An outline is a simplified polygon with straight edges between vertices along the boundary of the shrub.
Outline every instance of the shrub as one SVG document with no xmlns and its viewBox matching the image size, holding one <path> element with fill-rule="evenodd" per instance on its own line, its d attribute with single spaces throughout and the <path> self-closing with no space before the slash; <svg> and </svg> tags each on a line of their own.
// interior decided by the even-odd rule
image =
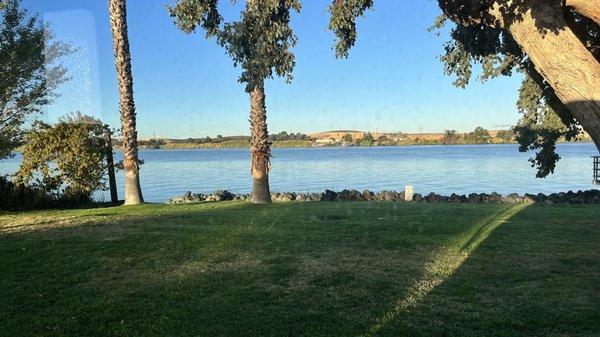
<svg viewBox="0 0 600 337">
<path fill-rule="evenodd" d="M 49 208 L 53 207 L 54 201 L 50 195 L 39 189 L 27 186 L 21 184 L 17 185 L 10 181 L 4 176 L 0 176 L 0 210 L 15 211 Z"/>
<path fill-rule="evenodd" d="M 106 127 L 97 121 L 79 116 L 78 120 L 63 120 L 52 126 L 42 122 L 35 122 L 31 130 L 26 137 L 26 143 L 22 150 L 23 158 L 21 166 L 15 177 L 17 185 L 33 186 L 33 189 L 42 191 L 48 195 L 53 195 L 57 199 L 64 199 L 75 204 L 90 203 L 93 191 L 106 189 L 106 167 L 107 143 L 105 139 Z"/>
</svg>

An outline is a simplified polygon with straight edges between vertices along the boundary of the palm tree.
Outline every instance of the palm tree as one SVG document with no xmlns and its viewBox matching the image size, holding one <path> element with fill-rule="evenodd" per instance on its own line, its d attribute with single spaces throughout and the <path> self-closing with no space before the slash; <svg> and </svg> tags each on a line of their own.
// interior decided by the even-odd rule
<svg viewBox="0 0 600 337">
<path fill-rule="evenodd" d="M 268 138 L 267 120 L 266 111 L 264 85 L 258 85 L 250 92 L 251 104 L 250 120 L 251 126 L 251 171 L 253 179 L 253 187 L 251 201 L 254 203 L 270 203 L 271 197 L 269 185 L 268 174 L 270 167 L 270 147 L 271 143 Z"/>
<path fill-rule="evenodd" d="M 223 23 L 222 18 L 218 10 L 218 1 L 214 0 L 199 1 L 179 0 L 174 7 L 169 7 L 170 15 L 175 18 L 176 25 L 187 34 L 193 33 L 198 27 L 205 30 L 208 37 L 216 37 L 219 45 L 225 48 L 236 65 L 240 65 L 243 71 L 238 81 L 246 84 L 245 90 L 250 96 L 251 150 L 251 171 L 253 180 L 252 203 L 271 203 L 268 174 L 270 167 L 270 143 L 268 136 L 265 98 L 264 81 L 275 76 L 284 77 L 287 82 L 291 81 L 295 58 L 291 50 L 296 44 L 296 38 L 290 25 L 290 12 L 299 12 L 301 8 L 299 0 L 248 0 L 239 21 Z"/>
<path fill-rule="evenodd" d="M 140 162 L 138 156 L 136 121 L 136 115 L 133 94 L 133 80 L 131 68 L 131 58 L 128 35 L 126 12 L 126 0 L 109 0 L 109 7 L 110 21 L 113 39 L 116 69 L 119 85 L 120 101 L 119 101 L 121 121 L 121 130 L 124 156 L 125 182 L 125 205 L 131 205 L 140 204 L 144 202 L 139 180 L 139 174 Z"/>
</svg>

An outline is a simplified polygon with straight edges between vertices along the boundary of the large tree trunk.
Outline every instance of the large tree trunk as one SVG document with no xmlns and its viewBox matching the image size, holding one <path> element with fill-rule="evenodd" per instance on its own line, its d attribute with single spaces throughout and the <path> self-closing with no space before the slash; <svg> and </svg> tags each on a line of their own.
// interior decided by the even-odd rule
<svg viewBox="0 0 600 337">
<path fill-rule="evenodd" d="M 125 205 L 129 205 L 140 204 L 144 202 L 139 180 L 139 172 L 140 162 L 138 156 L 136 121 L 136 115 L 133 94 L 133 81 L 131 67 L 131 57 L 128 38 L 126 11 L 126 5 L 125 0 L 109 0 L 110 23 L 112 32 L 117 75 L 119 84 L 122 143 L 124 155 L 125 183 Z"/>
<path fill-rule="evenodd" d="M 531 60 L 537 70 L 546 80 L 560 99 L 568 108 L 581 125 L 590 135 L 600 152 L 600 64 L 568 27 L 560 10 L 544 1 L 532 1 L 531 9 L 524 13 L 521 20 L 515 20 L 507 27 L 513 37 Z M 543 20 L 545 29 L 541 30 L 535 20 Z"/>
<path fill-rule="evenodd" d="M 268 175 L 270 167 L 270 143 L 268 139 L 268 135 L 264 88 L 262 85 L 254 88 L 250 93 L 251 107 L 250 119 L 251 127 L 251 171 L 253 179 L 253 188 L 251 201 L 254 203 L 271 203 L 271 197 L 269 185 Z"/>
<path fill-rule="evenodd" d="M 565 0 L 565 6 L 571 7 L 576 11 L 581 14 L 593 20 L 600 25 L 600 0 Z"/>
<path fill-rule="evenodd" d="M 562 5 L 559 1 L 537 0 L 530 0 L 519 5 L 515 13 L 507 12 L 509 0 L 497 1 L 490 8 L 489 3 L 478 0 L 438 0 L 439 5 L 447 16 L 457 23 L 465 25 L 484 24 L 507 29 L 533 63 L 536 69 L 552 87 L 559 98 L 568 108 L 584 129 L 591 136 L 600 152 L 600 64 L 572 31 L 567 24 L 563 15 Z M 598 0 L 566 0 L 564 4 L 569 4 L 583 15 L 590 16 L 597 14 Z"/>
</svg>

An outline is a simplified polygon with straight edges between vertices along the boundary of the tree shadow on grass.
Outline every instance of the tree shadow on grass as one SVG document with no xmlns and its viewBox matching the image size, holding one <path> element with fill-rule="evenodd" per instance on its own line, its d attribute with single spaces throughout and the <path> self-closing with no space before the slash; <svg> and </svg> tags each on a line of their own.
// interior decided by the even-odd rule
<svg viewBox="0 0 600 337">
<path fill-rule="evenodd" d="M 461 247 L 469 254 L 437 281 L 427 285 L 416 301 L 395 307 L 394 312 L 364 335 L 374 336 L 597 336 L 600 329 L 600 323 L 597 318 L 600 314 L 600 270 L 597 263 L 600 259 L 600 228 L 597 221 L 600 216 L 600 209 L 589 206 L 576 207 L 568 206 L 533 206 L 518 212 L 496 225 L 482 227 L 484 231 L 476 234 L 477 240 L 471 240 Z"/>
<path fill-rule="evenodd" d="M 456 236 L 454 242 L 436 253 L 435 259 L 426 265 L 423 273 L 419 278 L 415 279 L 412 285 L 408 288 L 404 297 L 398 300 L 395 306 L 377 319 L 377 323 L 369 331 L 366 335 L 369 336 L 377 335 L 380 331 L 404 313 L 409 311 L 414 306 L 419 305 L 430 292 L 434 290 L 451 277 L 479 246 L 483 242 L 487 239 L 492 232 L 499 226 L 508 221 L 527 206 L 527 204 L 517 204 L 500 212 L 478 222 L 462 235 Z"/>
<path fill-rule="evenodd" d="M 443 284 L 494 229 L 520 209 L 516 206 L 379 204 L 363 203 L 276 204 L 268 206 L 232 203 L 223 205 L 142 208 L 135 218 L 119 213 L 121 209 L 96 211 L 110 216 L 95 220 L 84 226 L 49 228 L 32 231 L 0 234 L 0 252 L 7 262 L 0 267 L 5 280 L 1 285 L 8 301 L 1 306 L 7 321 L 3 326 L 9 331 L 59 335 L 178 335 L 225 336 L 360 335 L 366 331 L 375 334 L 394 330 L 394 323 L 406 313 L 401 304 L 407 300 L 412 309 Z"/>
</svg>

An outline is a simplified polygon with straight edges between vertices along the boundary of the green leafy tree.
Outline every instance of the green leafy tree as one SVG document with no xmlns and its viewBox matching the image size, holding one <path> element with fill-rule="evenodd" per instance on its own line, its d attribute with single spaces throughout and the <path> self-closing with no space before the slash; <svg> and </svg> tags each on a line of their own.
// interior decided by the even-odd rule
<svg viewBox="0 0 600 337">
<path fill-rule="evenodd" d="M 532 150 L 540 151 L 540 155 L 530 159 L 541 177 L 553 172 L 559 157 L 554 151 L 556 141 L 563 136 L 566 140 L 576 139 L 581 127 L 587 132 L 600 151 L 600 47 L 600 8 L 597 1 L 583 0 L 437 0 L 444 14 L 434 23 L 434 28 L 444 26 L 448 21 L 452 22 L 451 40 L 445 45 L 445 53 L 441 58 L 445 65 L 445 72 L 457 76 L 455 86 L 465 87 L 472 78 L 474 65 L 481 65 L 483 70 L 479 79 L 485 81 L 497 77 L 521 73 L 525 75 L 517 106 L 523 117 L 514 128 L 522 151 Z M 346 13 L 343 20 L 335 24 L 339 53 L 344 56 L 356 40 L 355 19 L 372 6 L 372 1 L 346 0 L 335 2 L 336 12 Z"/>
<path fill-rule="evenodd" d="M 373 133 L 368 132 L 364 134 L 364 135 L 360 140 L 361 145 L 364 146 L 371 146 L 374 144 L 375 140 L 372 134 Z"/>
<path fill-rule="evenodd" d="M 231 22 L 224 22 L 217 8 L 217 1 L 205 0 L 179 0 L 176 4 L 168 9 L 177 26 L 186 33 L 192 33 L 199 27 L 206 32 L 207 37 L 215 37 L 219 45 L 224 47 L 236 66 L 241 66 L 242 73 L 238 81 L 245 84 L 245 88 L 250 97 L 251 151 L 253 184 L 252 199 L 254 203 L 271 203 L 268 175 L 270 168 L 271 144 L 268 134 L 264 84 L 265 80 L 277 76 L 284 77 L 287 82 L 291 81 L 296 59 L 290 49 L 296 45 L 297 40 L 290 25 L 291 11 L 300 12 L 301 6 L 298 0 L 248 0 L 239 20 Z"/>
<path fill-rule="evenodd" d="M 491 137 L 488 131 L 488 130 L 485 129 L 481 127 L 476 127 L 473 131 L 465 135 L 465 141 L 469 144 L 486 144 L 491 142 Z"/>
<path fill-rule="evenodd" d="M 445 130 L 444 135 L 441 140 L 441 143 L 445 145 L 457 144 L 460 140 L 461 136 L 457 134 L 456 130 Z"/>
<path fill-rule="evenodd" d="M 352 143 L 354 139 L 353 138 L 352 134 L 348 133 L 346 133 L 342 138 L 343 141 L 345 142 Z"/>
<path fill-rule="evenodd" d="M 4 7 L 0 12 L 0 159 L 11 156 L 23 140 L 23 125 L 29 117 L 34 116 L 40 112 L 43 107 L 49 104 L 57 97 L 56 88 L 62 83 L 68 79 L 66 69 L 59 64 L 59 59 L 75 51 L 69 45 L 55 41 L 49 26 L 43 24 L 37 15 L 32 15 L 22 7 L 19 0 L 9 0 L 1 3 Z"/>
<path fill-rule="evenodd" d="M 445 53 L 441 58 L 445 65 L 445 72 L 456 76 L 455 86 L 462 87 L 468 85 L 472 76 L 474 65 L 480 65 L 483 70 L 480 80 L 485 81 L 500 76 L 510 76 L 515 73 L 523 73 L 524 77 L 516 106 L 523 116 L 514 128 L 521 151 L 536 151 L 535 156 L 529 160 L 538 170 L 537 177 L 544 177 L 552 173 L 560 157 L 556 152 L 556 142 L 560 139 L 572 140 L 577 138 L 582 128 L 589 132 L 596 144 L 600 148 L 600 81 L 600 51 L 597 47 L 600 43 L 600 27 L 590 6 L 598 8 L 592 1 L 542 1 L 524 0 L 511 2 L 499 1 L 497 11 L 491 10 L 491 1 L 444 0 L 439 2 L 444 14 L 434 26 L 441 27 L 449 18 L 452 23 L 451 39 L 445 46 Z M 474 11 L 476 5 L 480 10 Z"/>
<path fill-rule="evenodd" d="M 106 126 L 90 117 L 75 117 L 61 120 L 53 126 L 40 121 L 34 122 L 31 130 L 27 133 L 22 151 L 23 158 L 20 168 L 15 177 L 15 181 L 20 184 L 29 185 L 37 181 L 40 188 L 50 194 L 62 195 L 71 200 L 76 200 L 80 202 L 90 202 L 93 191 L 106 189 L 106 166 L 107 144 L 105 136 Z"/>
<path fill-rule="evenodd" d="M 508 143 L 509 142 L 513 142 L 515 139 L 515 134 L 513 130 L 501 130 L 497 132 L 496 137 L 497 138 L 504 142 Z"/>
<path fill-rule="evenodd" d="M 166 145 L 166 142 L 162 139 L 154 138 L 144 142 L 146 144 L 143 144 L 140 140 L 140 145 L 146 145 L 148 148 L 153 149 L 159 149 L 162 147 L 160 146 Z"/>
<path fill-rule="evenodd" d="M 355 43 L 357 39 L 357 33 L 356 22 L 357 18 L 363 16 L 365 12 L 373 7 L 373 0 L 333 0 L 332 4 L 329 8 L 331 16 L 330 18 L 329 27 L 334 33 L 336 37 L 335 52 L 337 57 L 344 58 L 348 57 L 349 50 Z"/>
<path fill-rule="evenodd" d="M 276 76 L 285 78 L 288 82 L 292 80 L 292 72 L 295 65 L 295 58 L 290 49 L 296 45 L 297 40 L 290 25 L 290 16 L 292 11 L 299 13 L 301 8 L 300 0 L 247 0 L 239 21 L 224 22 L 218 7 L 218 0 L 177 0 L 174 6 L 169 6 L 168 10 L 176 25 L 188 35 L 200 28 L 205 32 L 207 38 L 215 38 L 220 46 L 224 47 L 236 66 L 241 66 L 243 72 L 238 80 L 246 85 L 246 91 L 250 96 L 251 149 L 253 185 L 252 201 L 258 203 L 267 203 L 271 201 L 268 178 L 270 167 L 270 142 L 267 128 L 264 83 L 266 79 Z M 355 19 L 360 16 L 373 5 L 371 0 L 334 0 L 329 8 L 331 15 L 329 26 L 336 36 L 335 52 L 337 57 L 345 57 L 349 48 L 356 39 L 356 30 Z"/>
<path fill-rule="evenodd" d="M 286 141 L 301 140 L 301 141 L 305 140 L 309 140 L 310 136 L 309 138 L 306 134 L 298 133 L 289 133 L 285 131 L 283 131 L 278 134 L 270 135 L 269 138 L 272 141 Z"/>
</svg>

